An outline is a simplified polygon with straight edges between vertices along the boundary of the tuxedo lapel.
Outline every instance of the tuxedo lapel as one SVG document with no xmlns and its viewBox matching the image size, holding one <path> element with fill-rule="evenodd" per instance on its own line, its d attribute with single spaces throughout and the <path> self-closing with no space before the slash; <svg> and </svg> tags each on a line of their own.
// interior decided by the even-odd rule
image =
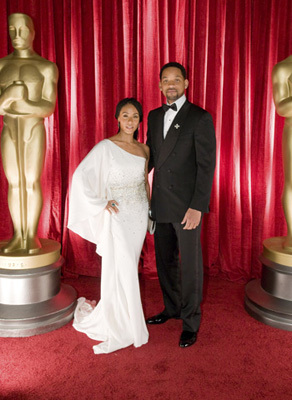
<svg viewBox="0 0 292 400">
<path fill-rule="evenodd" d="M 159 113 L 156 119 L 156 127 L 157 135 L 155 135 L 155 146 L 157 150 L 157 152 L 159 152 L 164 140 L 163 135 L 164 116 L 164 112 L 162 108 L 159 111 Z"/>
<path fill-rule="evenodd" d="M 190 107 L 190 102 L 186 101 L 174 119 L 167 133 L 166 137 L 164 141 L 162 140 L 157 163 L 156 167 L 158 168 L 162 165 L 174 148 L 184 123 L 185 119 Z M 162 131 L 163 129 L 163 123 L 162 124 Z M 163 117 L 161 121 L 163 122 Z M 162 134 L 163 136 L 163 131 Z"/>
</svg>

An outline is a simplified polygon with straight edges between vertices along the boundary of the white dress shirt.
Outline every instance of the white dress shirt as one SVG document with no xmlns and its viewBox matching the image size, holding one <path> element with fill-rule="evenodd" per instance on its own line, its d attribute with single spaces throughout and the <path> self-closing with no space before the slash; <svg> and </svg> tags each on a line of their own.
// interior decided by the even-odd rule
<svg viewBox="0 0 292 400">
<path fill-rule="evenodd" d="M 165 138 L 170 127 L 176 115 L 179 111 L 181 107 L 182 107 L 186 100 L 186 96 L 184 95 L 177 100 L 173 103 L 171 104 L 176 104 L 177 108 L 177 111 L 170 109 L 169 110 L 165 112 L 164 121 L 164 127 L 163 134 L 164 138 Z M 167 105 L 171 105 L 169 104 L 167 103 Z"/>
</svg>

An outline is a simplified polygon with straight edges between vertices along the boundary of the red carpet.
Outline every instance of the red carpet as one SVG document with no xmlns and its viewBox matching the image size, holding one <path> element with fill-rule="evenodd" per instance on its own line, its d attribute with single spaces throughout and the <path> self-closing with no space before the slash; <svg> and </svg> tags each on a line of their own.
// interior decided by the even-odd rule
<svg viewBox="0 0 292 400">
<path fill-rule="evenodd" d="M 197 343 L 189 349 L 181 349 L 177 346 L 181 330 L 181 320 L 170 320 L 165 325 L 149 327 L 150 339 L 148 344 L 137 349 L 130 347 L 108 355 L 94 355 L 92 349 L 93 341 L 72 328 L 70 323 L 58 330 L 42 335 L 26 338 L 0 338 L 1 359 L 0 364 L 0 399 L 27 400 L 37 399 L 52 400 L 136 399 L 193 400 L 292 400 L 291 383 L 292 333 L 267 326 L 251 318 L 243 308 L 244 285 L 229 282 L 214 278 L 206 278 L 202 323 Z M 162 305 L 158 280 L 141 280 L 142 296 L 146 317 L 162 310 Z M 77 280 L 65 280 L 88 298 L 97 298 L 99 292 L 97 278 L 82 277 Z"/>
</svg>

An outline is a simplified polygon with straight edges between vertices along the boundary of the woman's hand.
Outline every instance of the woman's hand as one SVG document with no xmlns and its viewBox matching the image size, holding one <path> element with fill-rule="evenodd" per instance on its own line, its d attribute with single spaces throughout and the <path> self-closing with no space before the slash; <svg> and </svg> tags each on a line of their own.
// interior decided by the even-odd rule
<svg viewBox="0 0 292 400">
<path fill-rule="evenodd" d="M 118 207 L 116 206 L 118 206 L 118 202 L 114 200 L 109 200 L 105 208 L 108 211 L 112 214 L 114 213 L 118 213 L 119 211 Z"/>
</svg>

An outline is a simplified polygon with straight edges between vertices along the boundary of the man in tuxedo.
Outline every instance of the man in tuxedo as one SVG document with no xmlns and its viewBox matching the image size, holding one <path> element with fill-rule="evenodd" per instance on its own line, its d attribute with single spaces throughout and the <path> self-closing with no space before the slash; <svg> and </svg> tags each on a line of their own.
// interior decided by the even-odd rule
<svg viewBox="0 0 292 400">
<path fill-rule="evenodd" d="M 201 316 L 200 304 L 202 299 L 203 273 L 202 255 L 200 239 L 202 217 L 204 212 L 208 212 L 209 202 L 216 160 L 216 144 L 215 133 L 211 115 L 203 109 L 189 102 L 186 98 L 184 93 L 188 86 L 185 69 L 180 63 L 172 62 L 163 66 L 160 72 L 160 81 L 159 86 L 168 103 L 163 106 L 151 111 L 148 117 L 147 143 L 150 149 L 149 172 L 154 166 L 154 173 L 151 206 L 152 218 L 156 221 L 155 240 L 155 246 L 157 269 L 165 307 L 162 312 L 145 320 L 149 324 L 161 324 L 172 318 L 183 319 L 183 329 L 179 343 L 179 347 L 188 347 L 196 342 Z"/>
</svg>

